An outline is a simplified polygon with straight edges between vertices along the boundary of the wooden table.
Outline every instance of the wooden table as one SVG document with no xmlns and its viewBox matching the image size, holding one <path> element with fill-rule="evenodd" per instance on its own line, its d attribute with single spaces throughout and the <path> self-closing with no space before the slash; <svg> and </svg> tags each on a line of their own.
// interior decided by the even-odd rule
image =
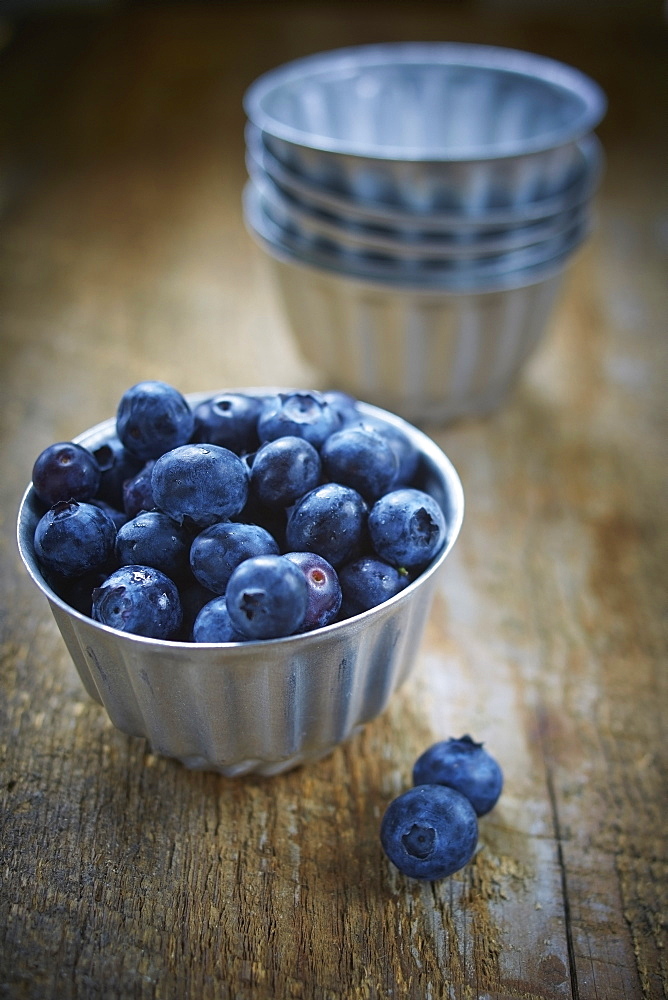
<svg viewBox="0 0 668 1000">
<path fill-rule="evenodd" d="M 118 4 L 51 17 L 6 17 L 0 31 L 0 280 L 2 287 L 2 694 L 0 702 L 0 997 L 23 998 L 386 998 L 626 1000 L 667 996 L 666 800 L 665 470 L 666 466 L 666 73 L 665 24 L 649 2 L 617 6 L 382 3 Z M 85 693 L 45 604 L 19 562 L 13 535 L 17 507 L 38 451 L 112 414 L 123 390 L 142 378 L 163 378 L 185 391 L 246 384 L 318 384 L 319 375 L 301 361 L 242 221 L 240 199 L 244 179 L 242 91 L 259 72 L 300 54 L 351 43 L 412 38 L 482 41 L 531 49 L 569 61 L 596 77 L 610 96 L 609 114 L 599 131 L 609 157 L 595 233 L 573 263 L 547 340 L 532 360 L 511 400 L 493 417 L 429 429 L 460 471 L 467 499 L 466 524 L 444 574 L 414 673 L 380 718 L 321 762 L 272 779 L 232 779 L 188 770 L 118 732 Z M 413 761 L 431 742 L 467 731 L 481 739 L 503 764 L 507 783 L 500 803 L 480 824 L 481 847 L 471 865 L 442 883 L 423 884 L 401 877 L 382 855 L 377 830 L 386 803 L 408 785 Z"/>
</svg>

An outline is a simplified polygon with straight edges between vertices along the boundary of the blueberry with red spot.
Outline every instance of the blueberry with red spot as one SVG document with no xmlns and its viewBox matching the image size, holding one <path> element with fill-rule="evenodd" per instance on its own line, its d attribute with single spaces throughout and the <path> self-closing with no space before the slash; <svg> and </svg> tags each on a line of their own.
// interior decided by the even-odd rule
<svg viewBox="0 0 668 1000">
<path fill-rule="evenodd" d="M 295 564 L 303 572 L 308 588 L 308 601 L 306 614 L 300 630 L 308 631 L 331 624 L 336 619 L 341 608 L 342 594 L 338 574 L 328 561 L 313 552 L 287 552 L 284 557 Z"/>
</svg>

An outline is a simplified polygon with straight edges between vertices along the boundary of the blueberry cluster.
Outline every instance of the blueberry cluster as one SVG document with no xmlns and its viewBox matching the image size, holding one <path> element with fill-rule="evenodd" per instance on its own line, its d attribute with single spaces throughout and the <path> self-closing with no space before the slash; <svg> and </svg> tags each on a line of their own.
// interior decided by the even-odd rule
<svg viewBox="0 0 668 1000">
<path fill-rule="evenodd" d="M 380 832 L 381 844 L 387 856 L 401 872 L 413 878 L 433 881 L 450 875 L 462 868 L 473 858 L 478 840 L 478 818 L 489 812 L 497 802 L 503 786 L 503 776 L 499 764 L 480 744 L 466 735 L 458 739 L 453 738 L 434 744 L 419 757 L 413 768 L 413 787 L 390 802 L 382 819 Z"/>
<path fill-rule="evenodd" d="M 35 551 L 46 580 L 68 604 L 107 626 L 148 637 L 210 643 L 269 639 L 302 633 L 363 612 L 398 594 L 425 569 L 446 543 L 447 526 L 442 509 L 431 495 L 420 488 L 420 455 L 407 435 L 394 425 L 361 411 L 355 400 L 343 394 L 302 391 L 260 394 L 220 393 L 193 407 L 177 389 L 160 381 L 144 381 L 127 390 L 119 403 L 114 433 L 93 451 L 72 442 L 55 443 L 40 454 L 33 468 L 33 489 L 45 508 L 34 535 Z"/>
</svg>

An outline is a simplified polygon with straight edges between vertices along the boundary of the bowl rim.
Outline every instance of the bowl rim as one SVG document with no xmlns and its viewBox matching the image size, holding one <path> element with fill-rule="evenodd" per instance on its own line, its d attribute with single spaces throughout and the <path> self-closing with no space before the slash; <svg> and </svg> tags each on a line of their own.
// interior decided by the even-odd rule
<svg viewBox="0 0 668 1000">
<path fill-rule="evenodd" d="M 429 435 L 398 415 L 361 400 L 356 400 L 362 413 L 382 420 L 407 433 L 411 441 L 417 441 L 423 454 L 437 471 L 452 507 L 451 516 L 447 521 L 447 534 L 444 546 L 423 571 L 402 591 L 383 603 L 362 613 L 307 632 L 271 639 L 221 643 L 199 643 L 191 641 L 157 639 L 122 631 L 98 622 L 72 607 L 53 590 L 42 575 L 26 527 L 29 506 L 35 498 L 33 483 L 29 483 L 20 502 L 16 525 L 16 538 L 20 556 L 30 577 L 50 603 L 88 628 L 101 631 L 120 641 L 153 648 L 188 650 L 190 656 L 203 656 L 212 650 L 251 650 L 258 647 L 264 651 L 277 645 L 288 646 L 297 643 L 315 642 L 347 627 L 361 628 L 365 620 L 386 613 L 394 606 L 410 599 L 441 567 L 459 535 L 464 517 L 464 495 L 461 480 L 450 459 Z M 183 394 L 191 407 L 222 393 L 241 393 L 265 395 L 296 391 L 307 392 L 313 389 L 298 387 L 257 386 L 253 387 L 228 387 Z M 115 431 L 115 417 L 110 417 L 77 434 L 71 441 L 87 446 Z"/>
<path fill-rule="evenodd" d="M 512 48 L 471 43 L 411 41 L 349 46 L 303 56 L 262 73 L 245 91 L 242 102 L 247 117 L 263 131 L 287 143 L 335 155 L 356 156 L 374 160 L 452 162 L 490 161 L 544 152 L 577 140 L 601 122 L 607 108 L 607 98 L 599 84 L 577 68 L 547 56 Z M 314 134 L 279 120 L 266 107 L 267 99 L 279 88 L 300 81 L 337 73 L 348 74 L 356 70 L 385 67 L 389 65 L 423 65 L 427 63 L 491 70 L 527 77 L 580 99 L 581 111 L 567 124 L 548 131 L 532 140 L 510 141 L 495 148 L 471 146 L 458 151 L 439 152 L 425 147 L 376 146 L 365 142 Z"/>
</svg>

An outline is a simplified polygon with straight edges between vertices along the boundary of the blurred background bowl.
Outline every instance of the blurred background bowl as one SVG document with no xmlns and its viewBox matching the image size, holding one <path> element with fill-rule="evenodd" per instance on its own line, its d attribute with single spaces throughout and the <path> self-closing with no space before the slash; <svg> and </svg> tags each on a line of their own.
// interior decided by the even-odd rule
<svg viewBox="0 0 668 1000">
<path fill-rule="evenodd" d="M 360 403 L 361 413 L 403 431 L 421 455 L 416 484 L 433 496 L 443 509 L 447 524 L 446 545 L 422 574 L 397 596 L 368 612 L 305 634 L 261 642 L 205 644 L 156 640 L 111 629 L 74 610 L 46 583 L 36 559 L 33 544 L 35 527 L 44 509 L 29 485 L 19 511 L 17 528 L 19 551 L 30 576 L 45 596 L 88 694 L 104 706 L 113 724 L 127 734 L 146 738 L 153 752 L 178 759 L 187 767 L 218 771 L 230 777 L 251 772 L 269 776 L 321 757 L 383 711 L 396 688 L 407 678 L 413 667 L 437 578 L 457 538 L 462 523 L 464 500 L 460 481 L 450 461 L 430 438 L 390 413 Z M 115 420 L 107 420 L 75 438 L 76 442 L 95 450 L 115 434 Z M 215 394 L 200 393 L 187 396 L 192 407 Z M 270 388 L 233 390 L 258 394 L 279 392 Z"/>
<path fill-rule="evenodd" d="M 248 89 L 244 102 L 247 118 L 259 128 L 265 145 L 278 160 L 303 177 L 330 190 L 423 212 L 454 209 L 469 214 L 520 205 L 561 192 L 575 178 L 579 164 L 577 141 L 596 126 L 605 112 L 605 97 L 598 86 L 578 70 L 539 55 L 491 46 L 441 43 L 394 43 L 347 48 L 305 57 L 263 74 Z"/>
</svg>

